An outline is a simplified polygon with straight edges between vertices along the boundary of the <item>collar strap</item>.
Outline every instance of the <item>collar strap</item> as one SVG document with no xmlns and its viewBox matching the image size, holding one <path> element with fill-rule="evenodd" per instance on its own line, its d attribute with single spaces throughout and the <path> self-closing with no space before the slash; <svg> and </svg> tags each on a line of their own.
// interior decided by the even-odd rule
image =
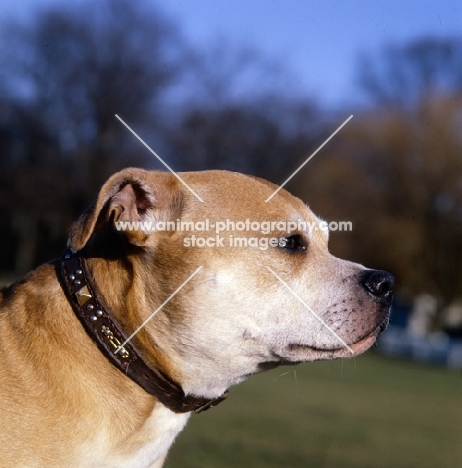
<svg viewBox="0 0 462 468">
<path fill-rule="evenodd" d="M 218 404 L 228 397 L 227 391 L 217 398 L 209 399 L 185 395 L 180 385 L 173 381 L 159 370 L 146 363 L 141 353 L 133 343 L 129 342 L 121 347 L 127 338 L 126 334 L 98 295 L 87 271 L 84 258 L 77 253 L 68 250 L 59 261 L 58 274 L 61 284 L 74 312 L 90 337 L 112 364 L 138 384 L 147 392 L 155 397 L 168 408 L 177 413 L 183 413 L 193 411 L 197 413 L 204 411 Z"/>
</svg>

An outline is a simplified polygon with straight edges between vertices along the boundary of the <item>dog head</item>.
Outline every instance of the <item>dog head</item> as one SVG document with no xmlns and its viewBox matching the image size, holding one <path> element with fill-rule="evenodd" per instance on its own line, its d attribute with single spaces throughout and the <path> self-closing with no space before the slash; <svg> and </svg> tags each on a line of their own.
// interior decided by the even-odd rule
<svg viewBox="0 0 462 468">
<path fill-rule="evenodd" d="M 302 201 L 282 190 L 268 200 L 278 187 L 261 179 L 224 171 L 211 171 L 179 174 L 181 180 L 170 173 L 128 169 L 114 175 L 103 187 L 97 200 L 71 228 L 69 246 L 75 250 L 83 250 L 94 260 L 93 273 L 102 293 L 129 332 L 135 329 L 164 304 L 134 339 L 161 369 L 180 383 L 186 393 L 213 398 L 253 373 L 282 364 L 355 356 L 369 348 L 387 324 L 392 298 L 393 278 L 388 272 L 367 269 L 363 266 L 333 257 L 328 250 L 328 233 L 324 225 Z M 111 271 L 111 280 L 102 272 Z"/>
</svg>

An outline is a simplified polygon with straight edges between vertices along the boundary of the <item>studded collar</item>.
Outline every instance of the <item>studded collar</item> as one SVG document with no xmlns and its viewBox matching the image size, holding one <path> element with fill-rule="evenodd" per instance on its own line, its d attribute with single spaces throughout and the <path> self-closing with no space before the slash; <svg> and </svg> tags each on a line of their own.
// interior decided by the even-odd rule
<svg viewBox="0 0 462 468">
<path fill-rule="evenodd" d="M 67 251 L 59 261 L 57 271 L 61 285 L 70 303 L 75 314 L 88 334 L 111 363 L 150 394 L 154 396 L 163 404 L 176 413 L 183 413 L 193 411 L 198 413 L 213 407 L 227 398 L 228 392 L 215 399 L 207 399 L 184 394 L 182 387 L 159 370 L 146 363 L 139 349 L 131 341 L 124 344 L 127 338 L 123 330 L 104 303 L 97 290 L 91 281 L 85 263 L 85 259 L 77 252 Z"/>
</svg>

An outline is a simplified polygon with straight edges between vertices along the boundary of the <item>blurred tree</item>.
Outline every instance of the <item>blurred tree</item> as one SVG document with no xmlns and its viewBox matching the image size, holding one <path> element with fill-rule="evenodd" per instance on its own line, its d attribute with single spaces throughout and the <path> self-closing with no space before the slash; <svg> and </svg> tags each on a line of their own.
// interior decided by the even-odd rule
<svg viewBox="0 0 462 468">
<path fill-rule="evenodd" d="M 374 57 L 364 54 L 360 57 L 358 82 L 372 101 L 380 105 L 393 106 L 416 106 L 427 93 L 445 93 L 452 94 L 462 90 L 462 38 L 445 38 L 427 37 L 402 45 L 385 47 L 382 52 Z"/>
<path fill-rule="evenodd" d="M 20 92 L 26 90 L 29 106 L 42 121 L 46 129 L 58 137 L 61 151 L 75 159 L 75 168 L 83 183 L 92 191 L 96 188 L 92 181 L 102 183 L 101 171 L 105 176 L 120 165 L 120 158 L 127 162 L 127 132 L 114 117 L 116 113 L 135 124 L 160 121 L 159 96 L 174 80 L 179 71 L 179 62 L 182 48 L 180 39 L 174 28 L 151 5 L 123 0 L 104 0 L 88 8 L 88 4 L 49 11 L 39 14 L 33 26 L 14 27 L 13 39 L 16 53 L 9 56 L 10 89 L 18 93 L 17 82 L 21 83 Z"/>
<path fill-rule="evenodd" d="M 176 167 L 186 170 L 225 169 L 258 175 L 280 183 L 290 175 L 293 166 L 304 156 L 312 141 L 321 132 L 325 122 L 324 115 L 311 99 L 293 96 L 298 82 L 284 63 L 269 58 L 249 46 L 235 46 L 221 37 L 203 49 L 197 50 L 188 49 L 187 60 L 188 66 L 180 82 L 181 110 L 162 128 L 166 145 L 160 149 Z"/>
<path fill-rule="evenodd" d="M 12 264 L 18 274 L 49 258 L 49 249 L 42 246 L 55 244 L 46 241 L 57 236 L 63 248 L 67 228 L 62 227 L 80 212 L 96 194 L 101 183 L 114 171 L 128 165 L 140 165 L 146 162 L 141 155 L 148 155 L 140 145 L 134 145 L 133 137 L 115 117 L 116 113 L 137 127 L 161 121 L 161 95 L 179 76 L 183 50 L 182 42 L 174 27 L 150 4 L 125 0 L 105 0 L 92 5 L 66 6 L 38 13 L 32 24 L 5 25 L 3 32 L 1 78 L 4 104 L 0 126 L 0 143 L 2 147 L 1 172 L 3 176 L 0 195 L 2 221 L 8 220 L 8 244 L 15 246 L 14 260 L 6 253 L 0 269 L 10 269 Z"/>
<path fill-rule="evenodd" d="M 297 103 L 290 103 L 284 99 L 280 100 L 272 96 L 269 98 L 256 100 L 252 102 L 224 103 L 221 107 L 203 108 L 193 107 L 183 114 L 182 119 L 170 134 L 168 144 L 173 160 L 178 161 L 178 165 L 187 170 L 222 169 L 233 170 L 266 178 L 280 184 L 289 176 L 312 147 L 312 142 L 321 131 L 321 119 L 317 120 L 316 108 L 307 102 Z"/>
<path fill-rule="evenodd" d="M 299 82 L 288 67 L 287 64 L 269 57 L 247 44 L 243 45 L 235 45 L 223 38 L 218 38 L 200 50 L 189 48 L 187 52 L 187 73 L 183 78 L 183 85 L 186 89 L 182 90 L 181 95 L 186 97 L 190 107 L 218 109 L 232 104 L 237 105 L 248 102 L 255 102 L 273 96 L 278 102 L 283 97 L 292 98 Z"/>
<path fill-rule="evenodd" d="M 14 271 L 25 271 L 30 265 L 31 259 L 35 258 L 38 251 L 49 256 L 56 253 L 57 242 L 70 219 L 66 211 L 70 203 L 68 185 L 69 164 L 58 158 L 58 143 L 55 137 L 47 132 L 39 119 L 17 104 L 1 101 L 2 114 L 0 118 L 0 147 L 2 151 L 0 162 L 0 209 L 2 222 L 0 255 L 2 268 Z M 59 190 L 61 197 L 53 197 Z"/>
</svg>

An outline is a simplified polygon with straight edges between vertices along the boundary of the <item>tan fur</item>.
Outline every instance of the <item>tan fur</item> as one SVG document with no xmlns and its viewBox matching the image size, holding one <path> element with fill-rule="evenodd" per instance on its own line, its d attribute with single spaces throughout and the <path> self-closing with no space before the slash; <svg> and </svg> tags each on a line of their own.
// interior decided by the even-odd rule
<svg viewBox="0 0 462 468">
<path fill-rule="evenodd" d="M 373 343 L 381 325 L 387 319 L 388 309 L 369 298 L 358 283 L 358 276 L 365 267 L 331 257 L 327 249 L 327 235 L 321 232 L 303 233 L 307 241 L 307 251 L 294 254 L 276 246 L 268 249 L 222 247 L 200 248 L 184 247 L 184 238 L 193 235 L 215 236 L 214 232 L 114 232 L 113 221 L 172 220 L 195 221 L 208 219 L 212 223 L 229 218 L 238 222 L 247 218 L 257 221 L 302 219 L 314 222 L 318 220 L 302 202 L 282 190 L 269 203 L 264 201 L 277 187 L 260 179 L 223 171 L 180 174 L 184 181 L 203 197 L 202 203 L 170 173 L 151 172 L 132 168 L 117 173 L 103 186 L 96 201 L 70 229 L 69 246 L 75 250 L 85 249 L 89 256 L 88 267 L 100 293 L 129 335 L 198 267 L 203 268 L 134 338 L 147 360 L 181 385 L 186 393 L 212 398 L 255 372 L 284 363 L 346 357 L 363 352 Z M 0 464 L 5 467 L 90 468 L 138 468 L 161 467 L 171 444 L 190 416 L 171 412 L 110 364 L 87 335 L 74 314 L 57 280 L 54 261 L 26 275 L 23 280 L 3 290 L 0 297 L 0 409 L 2 424 L 0 430 Z M 352 354 L 271 274 L 267 267 L 275 271 L 351 346 Z M 239 237 L 261 235 L 253 232 L 225 232 Z M 278 231 L 270 234 L 279 238 L 291 233 Z"/>
</svg>

